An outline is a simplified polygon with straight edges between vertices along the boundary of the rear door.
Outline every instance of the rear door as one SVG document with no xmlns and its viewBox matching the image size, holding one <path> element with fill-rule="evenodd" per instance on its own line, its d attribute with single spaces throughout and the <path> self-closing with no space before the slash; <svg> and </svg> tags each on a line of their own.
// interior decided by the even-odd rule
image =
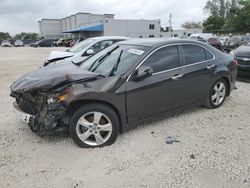
<svg viewBox="0 0 250 188">
<path fill-rule="evenodd" d="M 182 75 L 181 74 L 180 62 L 178 46 L 173 44 L 173 46 L 169 46 L 158 49 L 149 56 L 140 66 L 151 66 L 154 72 L 152 76 L 140 81 L 136 81 L 128 80 L 126 84 L 126 93 L 127 111 L 128 119 L 129 123 L 142 120 L 143 119 L 148 118 L 157 114 L 160 114 L 175 108 L 181 105 L 179 101 L 180 96 L 183 94 L 181 81 L 177 77 Z"/>
<path fill-rule="evenodd" d="M 185 89 L 185 94 L 181 100 L 182 104 L 189 104 L 196 103 L 202 100 L 206 99 L 207 96 L 209 91 L 212 80 L 213 74 L 216 64 L 215 65 L 214 55 L 207 49 L 199 45 L 193 44 L 183 44 L 179 47 L 181 47 L 182 61 L 181 60 L 183 78 L 182 76 L 182 80 L 183 86 Z"/>
</svg>

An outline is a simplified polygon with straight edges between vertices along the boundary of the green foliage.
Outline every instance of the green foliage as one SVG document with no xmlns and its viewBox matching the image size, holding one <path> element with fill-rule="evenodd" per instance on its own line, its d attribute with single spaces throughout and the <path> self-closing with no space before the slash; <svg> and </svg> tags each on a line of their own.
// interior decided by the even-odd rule
<svg viewBox="0 0 250 188">
<path fill-rule="evenodd" d="M 182 28 L 188 29 L 195 28 L 202 28 L 202 23 L 200 22 L 191 21 L 187 21 L 182 24 Z"/>
<path fill-rule="evenodd" d="M 12 38 L 11 37 L 10 34 L 6 32 L 7 33 L 3 32 L 0 32 L 0 41 L 4 40 L 8 40 Z"/>
<path fill-rule="evenodd" d="M 223 17 L 217 16 L 212 16 L 208 17 L 206 21 L 203 24 L 204 30 L 207 32 L 215 32 L 219 30 L 221 30 L 222 27 L 225 23 L 225 21 Z"/>
<path fill-rule="evenodd" d="M 238 8 L 234 9 L 234 17 L 231 18 L 231 20 L 229 20 L 229 25 L 237 32 L 250 32 L 250 0 L 247 0 L 243 1 L 243 0 L 239 2 L 239 4 Z"/>
<path fill-rule="evenodd" d="M 208 0 L 204 9 L 208 11 L 211 15 L 203 22 L 204 30 L 207 31 L 214 32 L 219 31 L 223 31 L 238 32 L 245 33 L 250 32 L 250 0 Z"/>
<path fill-rule="evenodd" d="M 39 34 L 37 33 L 27 33 L 24 32 L 17 34 L 14 36 L 14 40 L 18 40 L 16 39 L 23 40 L 37 40 L 39 38 Z"/>
</svg>

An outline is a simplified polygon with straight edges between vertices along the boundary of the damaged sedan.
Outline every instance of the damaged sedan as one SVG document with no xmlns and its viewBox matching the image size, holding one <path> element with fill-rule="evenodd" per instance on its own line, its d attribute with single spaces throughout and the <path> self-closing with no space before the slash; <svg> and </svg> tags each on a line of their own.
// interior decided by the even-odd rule
<svg viewBox="0 0 250 188">
<path fill-rule="evenodd" d="M 68 131 L 76 144 L 81 147 L 100 147 L 112 144 L 120 133 L 137 126 L 139 122 L 193 105 L 204 105 L 210 108 L 217 108 L 221 106 L 235 85 L 237 70 L 237 63 L 232 56 L 223 53 L 207 44 L 195 41 L 178 39 L 136 39 L 115 44 L 87 59 L 80 66 L 73 63 L 62 63 L 40 68 L 25 75 L 11 85 L 11 96 L 16 99 L 14 106 L 20 116 L 30 127 L 32 131 L 40 135 L 52 135 L 62 131 Z"/>
</svg>

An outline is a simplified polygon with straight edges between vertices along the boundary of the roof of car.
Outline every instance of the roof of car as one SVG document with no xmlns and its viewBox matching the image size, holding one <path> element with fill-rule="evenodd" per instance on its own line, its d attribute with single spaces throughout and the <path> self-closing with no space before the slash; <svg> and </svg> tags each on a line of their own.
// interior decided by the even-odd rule
<svg viewBox="0 0 250 188">
<path fill-rule="evenodd" d="M 103 40 L 116 39 L 123 39 L 127 40 L 132 38 L 121 36 L 103 36 L 99 37 L 94 37 L 89 39 L 99 40 Z"/>
<path fill-rule="evenodd" d="M 143 39 L 141 38 L 128 40 L 126 41 L 120 42 L 120 44 L 133 45 L 138 45 L 142 46 L 155 47 L 167 44 L 178 43 L 193 43 L 204 44 L 200 42 L 195 40 L 185 39 L 176 38 L 172 37 L 174 38 L 151 38 Z"/>
</svg>

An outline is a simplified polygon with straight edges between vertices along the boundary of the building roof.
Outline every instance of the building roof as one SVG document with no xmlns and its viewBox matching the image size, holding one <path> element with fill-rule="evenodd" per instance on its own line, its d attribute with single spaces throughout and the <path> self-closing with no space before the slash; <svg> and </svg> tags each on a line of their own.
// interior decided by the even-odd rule
<svg viewBox="0 0 250 188">
<path fill-rule="evenodd" d="M 81 27 L 76 29 L 65 31 L 62 32 L 64 33 L 75 33 L 83 31 L 99 32 L 100 32 L 104 30 L 104 24 L 97 24 L 99 25 Z"/>
</svg>

